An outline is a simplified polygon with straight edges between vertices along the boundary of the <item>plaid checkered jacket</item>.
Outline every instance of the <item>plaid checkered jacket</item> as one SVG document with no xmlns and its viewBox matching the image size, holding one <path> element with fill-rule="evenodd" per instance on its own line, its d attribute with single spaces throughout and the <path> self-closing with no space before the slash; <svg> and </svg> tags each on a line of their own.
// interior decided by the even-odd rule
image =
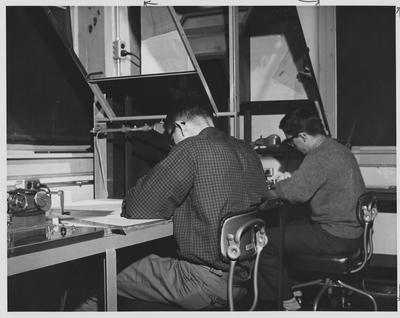
<svg viewBox="0 0 400 318">
<path fill-rule="evenodd" d="M 166 158 L 153 167 L 147 174 L 138 180 L 135 186 L 128 191 L 124 216 L 128 218 L 173 218 L 173 230 L 178 249 L 178 254 L 181 258 L 196 264 L 200 264 L 228 271 L 230 266 L 220 260 L 218 245 L 218 228 L 221 218 L 228 213 L 248 208 L 251 204 L 259 202 L 266 194 L 265 182 L 262 165 L 258 156 L 250 146 L 245 142 L 232 137 L 213 127 L 209 127 L 201 131 L 199 135 L 187 138 L 174 146 Z"/>
</svg>

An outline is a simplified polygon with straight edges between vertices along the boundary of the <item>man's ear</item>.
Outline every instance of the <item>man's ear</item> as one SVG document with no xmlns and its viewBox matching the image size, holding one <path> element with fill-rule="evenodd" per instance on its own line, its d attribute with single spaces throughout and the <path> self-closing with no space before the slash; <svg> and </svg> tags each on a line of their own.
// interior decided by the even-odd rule
<svg viewBox="0 0 400 318">
<path fill-rule="evenodd" d="M 298 135 L 299 137 L 303 139 L 303 141 L 306 141 L 308 138 L 308 134 L 304 132 L 300 132 Z"/>
<path fill-rule="evenodd" d="M 176 129 L 181 133 L 182 137 L 185 137 L 186 133 L 185 128 L 185 123 L 183 122 L 176 122 L 175 125 L 176 125 Z"/>
</svg>

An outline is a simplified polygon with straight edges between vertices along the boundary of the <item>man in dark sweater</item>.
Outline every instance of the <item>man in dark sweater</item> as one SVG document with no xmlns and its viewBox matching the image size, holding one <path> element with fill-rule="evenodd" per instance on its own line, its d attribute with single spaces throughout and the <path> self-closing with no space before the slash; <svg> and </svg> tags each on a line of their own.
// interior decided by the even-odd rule
<svg viewBox="0 0 400 318">
<path fill-rule="evenodd" d="M 365 191 L 365 185 L 357 161 L 349 149 L 330 138 L 326 136 L 321 122 L 316 113 L 304 108 L 298 108 L 290 112 L 281 120 L 279 128 L 283 130 L 286 136 L 286 143 L 306 155 L 300 167 L 285 179 L 277 183 L 274 188 L 267 193 L 269 198 L 282 198 L 287 200 L 291 203 L 309 203 L 310 209 L 310 222 L 306 224 L 288 224 L 285 228 L 285 253 L 336 253 L 353 251 L 361 244 L 363 230 L 356 217 L 357 198 Z M 259 283 L 260 293 L 260 300 L 272 300 L 276 298 L 277 283 L 279 234 L 279 229 L 271 228 L 266 232 L 269 240 L 261 255 Z M 285 267 L 283 273 L 283 308 L 287 310 L 297 310 L 301 308 L 293 296 Z"/>
</svg>

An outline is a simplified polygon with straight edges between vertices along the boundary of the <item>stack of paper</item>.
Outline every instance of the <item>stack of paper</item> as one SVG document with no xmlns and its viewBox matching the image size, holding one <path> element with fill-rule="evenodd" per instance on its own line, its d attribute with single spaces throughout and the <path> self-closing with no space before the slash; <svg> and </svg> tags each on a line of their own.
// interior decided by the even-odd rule
<svg viewBox="0 0 400 318">
<path fill-rule="evenodd" d="M 64 212 L 68 212 L 71 214 L 61 216 L 62 220 L 75 225 L 83 224 L 85 225 L 113 227 L 129 227 L 148 223 L 152 223 L 156 221 L 160 221 L 162 219 L 128 219 L 120 216 L 122 201 L 121 199 L 97 199 L 95 200 L 89 200 L 70 203 L 64 208 Z"/>
</svg>

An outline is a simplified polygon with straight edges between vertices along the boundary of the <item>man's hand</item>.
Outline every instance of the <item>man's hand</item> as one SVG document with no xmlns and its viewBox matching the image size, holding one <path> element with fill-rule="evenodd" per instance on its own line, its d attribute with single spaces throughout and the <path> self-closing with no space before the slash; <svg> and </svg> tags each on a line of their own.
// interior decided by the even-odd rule
<svg viewBox="0 0 400 318">
<path fill-rule="evenodd" d="M 129 217 L 126 212 L 126 200 L 125 198 L 122 202 L 121 208 L 121 212 L 120 216 L 122 217 L 129 218 Z"/>
<path fill-rule="evenodd" d="M 290 178 L 292 177 L 290 176 L 292 176 L 290 172 L 285 172 L 276 178 L 277 182 Z"/>
<path fill-rule="evenodd" d="M 272 189 L 267 191 L 267 194 L 263 201 L 260 205 L 260 209 L 262 210 L 266 210 L 278 207 L 279 206 L 283 203 L 282 202 L 276 192 Z"/>
</svg>

